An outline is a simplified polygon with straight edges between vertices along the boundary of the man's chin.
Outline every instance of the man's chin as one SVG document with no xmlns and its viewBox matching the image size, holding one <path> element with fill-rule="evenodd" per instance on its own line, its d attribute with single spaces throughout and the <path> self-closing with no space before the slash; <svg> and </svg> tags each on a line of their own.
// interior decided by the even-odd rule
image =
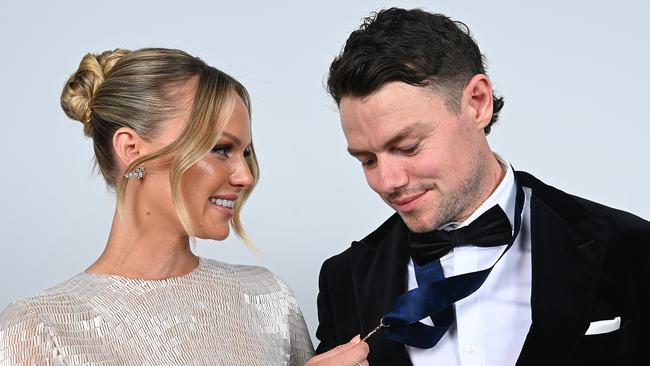
<svg viewBox="0 0 650 366">
<path fill-rule="evenodd" d="M 421 217 L 417 217 L 409 215 L 405 215 L 401 213 L 399 213 L 402 219 L 406 225 L 409 229 L 411 231 L 415 233 L 422 233 L 432 231 L 438 227 L 432 225 L 431 220 L 427 220 Z"/>
</svg>

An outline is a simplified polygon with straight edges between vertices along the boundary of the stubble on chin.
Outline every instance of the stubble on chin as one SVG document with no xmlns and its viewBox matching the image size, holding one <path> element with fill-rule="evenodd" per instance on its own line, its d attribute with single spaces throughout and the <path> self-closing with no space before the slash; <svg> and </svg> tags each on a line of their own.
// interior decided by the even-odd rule
<svg viewBox="0 0 650 366">
<path fill-rule="evenodd" d="M 465 219 L 479 207 L 482 202 L 481 199 L 484 194 L 487 177 L 487 167 L 480 163 L 482 159 L 475 159 L 468 170 L 468 174 L 460 184 L 456 190 L 444 193 L 439 190 L 437 186 L 432 187 L 432 191 L 437 193 L 437 199 L 429 209 L 428 212 L 415 212 L 408 214 L 399 213 L 407 226 L 412 232 L 421 233 L 436 230 L 442 226 L 451 222 L 459 222 Z"/>
<path fill-rule="evenodd" d="M 447 223 L 452 221 L 458 203 L 455 195 L 443 197 L 437 201 L 435 205 L 426 212 L 415 212 L 408 214 L 400 214 L 400 215 L 407 226 L 412 232 L 421 233 L 434 230 Z"/>
</svg>

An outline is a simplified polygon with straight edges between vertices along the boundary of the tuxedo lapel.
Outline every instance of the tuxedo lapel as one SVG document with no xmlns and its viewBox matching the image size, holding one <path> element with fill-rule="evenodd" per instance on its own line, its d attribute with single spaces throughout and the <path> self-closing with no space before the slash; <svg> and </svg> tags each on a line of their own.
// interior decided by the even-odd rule
<svg viewBox="0 0 650 366">
<path fill-rule="evenodd" d="M 518 365 L 543 364 L 563 364 L 569 361 L 587 328 L 595 294 L 601 276 L 606 248 L 607 226 L 603 221 L 588 216 L 585 211 L 571 196 L 544 184 L 528 174 L 518 172 L 518 177 L 524 185 L 532 188 L 531 207 L 532 279 L 532 293 L 531 297 L 532 323 L 518 361 Z"/>
<path fill-rule="evenodd" d="M 517 178 L 523 186 L 532 188 L 530 211 L 532 255 L 532 292 L 531 299 L 532 323 L 518 360 L 517 365 L 564 364 L 569 362 L 588 326 L 595 294 L 601 277 L 608 237 L 608 227 L 602 220 L 589 216 L 584 208 L 572 197 L 541 182 L 527 173 L 517 172 Z M 407 290 L 407 267 L 409 259 L 409 251 L 406 243 L 407 228 L 396 213 L 374 232 L 358 243 L 353 243 L 350 263 L 353 288 L 361 334 L 365 335 L 378 325 L 380 318 L 391 310 L 394 300 Z M 403 344 L 387 340 L 380 334 L 371 337 L 369 343 L 371 351 L 369 361 L 375 365 L 412 365 Z"/>
<path fill-rule="evenodd" d="M 407 267 L 409 259 L 409 250 L 406 242 L 407 230 L 399 215 L 395 214 L 378 229 L 360 242 L 354 244 L 351 265 L 353 289 L 357 303 L 356 307 L 360 321 L 361 332 L 362 338 L 378 325 L 381 318 L 392 309 L 393 301 L 407 289 Z M 411 365 L 410 361 L 405 349 L 402 344 L 385 339 L 381 333 L 371 337 L 368 342 L 371 350 L 370 364 L 381 365 Z"/>
</svg>

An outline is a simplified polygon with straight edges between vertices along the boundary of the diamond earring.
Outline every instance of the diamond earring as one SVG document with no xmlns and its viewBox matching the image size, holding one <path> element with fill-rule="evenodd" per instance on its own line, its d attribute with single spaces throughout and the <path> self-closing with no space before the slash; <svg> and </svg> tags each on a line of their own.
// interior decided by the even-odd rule
<svg viewBox="0 0 650 366">
<path fill-rule="evenodd" d="M 132 171 L 125 174 L 124 177 L 127 179 L 132 178 L 143 179 L 143 178 L 145 175 L 145 169 L 143 166 L 139 166 Z"/>
</svg>

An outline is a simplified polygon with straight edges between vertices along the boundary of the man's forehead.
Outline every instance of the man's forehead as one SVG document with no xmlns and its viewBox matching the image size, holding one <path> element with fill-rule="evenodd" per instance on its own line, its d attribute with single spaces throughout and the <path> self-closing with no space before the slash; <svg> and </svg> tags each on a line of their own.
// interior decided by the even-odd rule
<svg viewBox="0 0 650 366">
<path fill-rule="evenodd" d="M 435 92 L 426 86 L 416 86 L 400 82 L 390 82 L 368 95 L 364 96 L 345 95 L 338 104 L 343 123 L 352 122 L 361 122 L 357 119 L 362 119 L 366 123 L 384 120 L 402 119 L 413 120 L 432 110 L 446 110 L 445 100 L 442 95 Z"/>
<path fill-rule="evenodd" d="M 385 87 L 365 96 L 346 96 L 342 98 L 339 105 L 341 113 L 357 113 L 361 112 L 368 114 L 376 115 L 395 112 L 406 107 L 412 98 L 407 98 L 401 93 L 399 93 L 400 89 L 395 87 Z"/>
</svg>

